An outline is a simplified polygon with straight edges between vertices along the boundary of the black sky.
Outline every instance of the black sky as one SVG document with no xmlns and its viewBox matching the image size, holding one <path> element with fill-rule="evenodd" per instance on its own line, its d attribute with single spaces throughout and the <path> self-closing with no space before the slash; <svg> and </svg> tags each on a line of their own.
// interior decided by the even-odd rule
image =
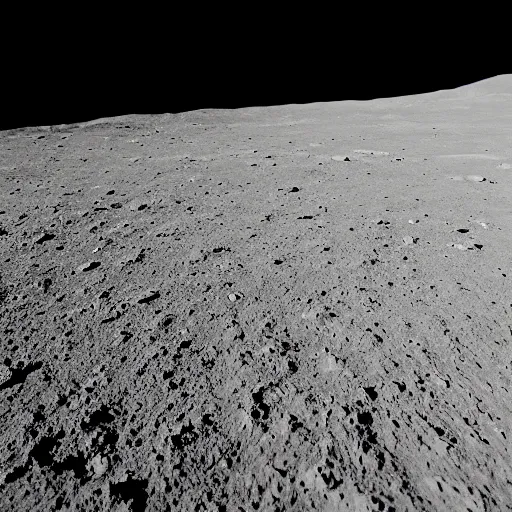
<svg viewBox="0 0 512 512">
<path fill-rule="evenodd" d="M 369 47 L 365 41 L 347 36 L 342 41 L 331 35 L 328 40 L 322 39 L 322 30 L 308 35 L 290 33 L 277 38 L 265 32 L 253 36 L 249 26 L 245 35 L 243 30 L 217 38 L 213 32 L 200 37 L 191 30 L 186 36 L 151 39 L 151 29 L 137 37 L 112 36 L 108 38 L 101 32 L 89 34 L 85 37 L 78 33 L 61 40 L 35 38 L 28 49 L 22 46 L 4 58 L 3 102 L 0 129 L 72 123 L 125 114 L 174 113 L 207 108 L 229 108 L 347 100 L 360 100 L 416 94 L 458 87 L 500 74 L 512 72 L 512 68 L 502 59 L 499 66 L 475 57 L 468 45 L 464 47 L 425 44 L 415 47 L 414 41 L 391 45 L 376 38 Z"/>
</svg>

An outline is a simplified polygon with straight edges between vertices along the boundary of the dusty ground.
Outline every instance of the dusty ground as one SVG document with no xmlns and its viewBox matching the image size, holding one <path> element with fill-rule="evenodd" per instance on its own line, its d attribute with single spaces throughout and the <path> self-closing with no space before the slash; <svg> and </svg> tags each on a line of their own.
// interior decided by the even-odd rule
<svg viewBox="0 0 512 512">
<path fill-rule="evenodd" d="M 511 420 L 512 332 L 512 76 L 504 76 L 454 91 L 362 103 L 350 102 L 106 119 L 77 126 L 45 127 L 1 132 L 0 191 L 0 509 L 22 511 L 287 510 L 471 511 L 512 510 Z"/>
</svg>

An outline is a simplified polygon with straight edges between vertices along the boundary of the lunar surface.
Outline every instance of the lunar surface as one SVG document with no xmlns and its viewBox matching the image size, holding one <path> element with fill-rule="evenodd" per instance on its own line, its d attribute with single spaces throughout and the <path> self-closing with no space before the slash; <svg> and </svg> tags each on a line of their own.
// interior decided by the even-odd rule
<svg viewBox="0 0 512 512">
<path fill-rule="evenodd" d="M 343 511 L 512 511 L 512 75 L 504 75 L 454 90 L 398 98 L 118 117 L 79 124 L 0 131 L 0 510 L 5 511 Z"/>
</svg>

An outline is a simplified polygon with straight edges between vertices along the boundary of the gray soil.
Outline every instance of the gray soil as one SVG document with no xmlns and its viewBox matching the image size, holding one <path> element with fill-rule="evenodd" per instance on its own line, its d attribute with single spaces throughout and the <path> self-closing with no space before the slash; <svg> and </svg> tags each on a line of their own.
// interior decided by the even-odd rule
<svg viewBox="0 0 512 512">
<path fill-rule="evenodd" d="M 0 509 L 22 511 L 255 511 L 323 510 L 360 511 L 471 511 L 512 510 L 512 350 L 512 114 L 511 75 L 455 90 L 402 98 L 276 107 L 197 111 L 179 115 L 129 116 L 82 124 L 0 131 Z"/>
</svg>

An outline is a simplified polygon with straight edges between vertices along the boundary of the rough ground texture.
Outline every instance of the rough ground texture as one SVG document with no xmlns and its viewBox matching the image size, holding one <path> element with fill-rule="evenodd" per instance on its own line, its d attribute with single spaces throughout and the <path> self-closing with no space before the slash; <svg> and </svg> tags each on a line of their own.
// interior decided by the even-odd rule
<svg viewBox="0 0 512 512">
<path fill-rule="evenodd" d="M 32 128 L 0 133 L 0 510 L 69 511 L 252 510 L 467 511 L 512 510 L 512 362 L 512 147 L 512 77 L 504 76 L 454 91 L 385 100 L 190 112 L 182 115 L 130 116 L 71 126 Z"/>
</svg>

